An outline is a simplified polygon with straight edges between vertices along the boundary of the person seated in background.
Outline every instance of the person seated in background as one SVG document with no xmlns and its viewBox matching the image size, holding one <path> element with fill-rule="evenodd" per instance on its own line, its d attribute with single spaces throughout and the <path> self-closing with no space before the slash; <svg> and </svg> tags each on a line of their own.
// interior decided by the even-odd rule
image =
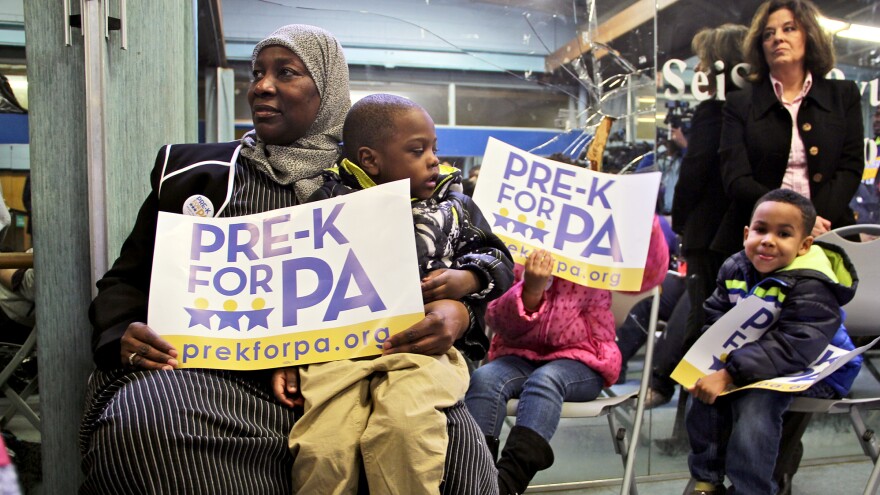
<svg viewBox="0 0 880 495">
<path fill-rule="evenodd" d="M 472 198 L 475 188 L 479 176 L 481 165 L 476 165 L 471 167 L 469 171 L 467 180 L 463 181 L 463 193 L 468 196 Z"/>
<path fill-rule="evenodd" d="M 304 398 L 304 412 L 291 431 L 289 443 L 294 459 L 293 468 L 294 493 L 353 493 L 358 490 L 358 473 L 362 462 L 370 492 L 389 493 L 437 493 L 442 479 L 448 439 L 444 410 L 462 400 L 469 384 L 469 370 L 463 355 L 454 347 L 445 351 L 439 347 L 424 350 L 425 354 L 393 353 L 369 359 L 345 360 L 274 370 L 272 387 L 278 400 L 289 406 Z M 437 141 L 434 123 L 423 107 L 405 98 L 386 94 L 374 94 L 357 101 L 348 113 L 343 126 L 344 159 L 325 175 L 326 183 L 308 199 L 316 201 L 403 179 L 409 180 L 423 297 L 426 303 L 441 299 L 463 300 L 479 304 L 497 298 L 513 284 L 512 261 L 504 244 L 494 235 L 474 201 L 460 193 L 460 172 L 453 167 L 441 168 L 436 153 Z"/>
<path fill-rule="evenodd" d="M 475 370 L 464 402 L 484 434 L 494 457 L 498 457 L 499 439 L 509 399 L 519 398 L 515 425 L 511 430 L 497 464 L 499 491 L 502 495 L 522 493 L 537 472 L 553 465 L 554 457 L 550 442 L 559 424 L 563 401 L 586 402 L 594 400 L 602 390 L 618 381 L 622 358 L 615 342 L 615 320 L 611 310 L 612 291 L 584 286 L 552 275 L 554 263 L 552 255 L 543 249 L 538 249 L 529 255 L 524 265 L 515 266 L 516 284 L 502 296 L 488 305 L 487 323 L 494 331 L 489 353 L 489 362 Z M 661 283 L 667 271 L 669 253 L 659 220 L 654 217 L 641 290 L 647 290 Z"/>
<path fill-rule="evenodd" d="M 649 409 L 668 403 L 674 394 L 676 382 L 669 377 L 685 351 L 682 349 L 685 325 L 690 306 L 686 293 L 684 278 L 676 272 L 667 273 L 661 286 L 660 306 L 657 319 L 666 323 L 664 331 L 660 335 L 655 346 L 651 378 L 645 401 L 645 407 Z M 627 364 L 645 343 L 648 337 L 647 332 L 653 298 L 646 298 L 633 306 L 624 322 L 617 328 L 616 338 L 623 362 L 618 385 L 626 381 Z"/>
<path fill-rule="evenodd" d="M 650 385 L 645 400 L 645 407 L 649 409 L 668 403 L 674 394 L 676 383 L 669 377 L 686 351 L 683 347 L 686 320 L 690 307 L 682 271 L 687 269 L 679 256 L 679 238 L 673 231 L 665 217 L 659 215 L 658 219 L 669 248 L 669 270 L 662 282 L 658 320 L 666 322 L 666 326 L 655 346 Z M 616 331 L 616 340 L 622 356 L 622 368 L 617 384 L 625 383 L 628 363 L 645 343 L 648 337 L 647 333 L 652 303 L 652 298 L 646 298 L 633 306 L 625 320 Z"/>
<path fill-rule="evenodd" d="M 6 235 L 7 230 L 12 222 L 11 215 L 4 199 L 3 195 L 2 188 L 0 188 L 0 242 L 2 242 Z"/>
<path fill-rule="evenodd" d="M 802 372 L 819 357 L 829 344 L 849 350 L 854 348 L 842 324 L 842 307 L 853 298 L 858 282 L 855 270 L 842 248 L 813 240 L 811 232 L 816 221 L 816 210 L 808 199 L 789 189 L 775 189 L 762 196 L 755 205 L 750 224 L 744 230 L 744 249 L 724 262 L 717 278 L 717 288 L 705 305 L 708 318 L 703 333 L 745 297 L 760 297 L 775 304 L 779 311 L 777 320 L 756 340 L 744 344 L 729 353 L 722 368 L 699 379 L 689 391 L 692 395 L 686 420 L 691 450 L 688 461 L 694 484 L 694 494 L 724 493 L 724 476 L 728 477 L 738 494 L 776 494 L 778 486 L 773 474 L 782 434 L 783 416 L 796 394 L 761 388 L 750 388 L 719 396 L 733 386 L 742 387 L 759 381 Z M 848 392 L 860 368 L 862 357 L 858 356 L 830 375 L 799 394 L 819 398 L 840 398 Z"/>
<path fill-rule="evenodd" d="M 877 176 L 880 169 L 880 153 L 873 157 L 873 162 L 866 164 L 862 180 L 850 204 L 856 216 L 856 222 L 860 224 L 880 224 L 880 180 Z M 872 127 L 874 138 L 874 149 L 880 149 L 880 107 L 877 107 L 872 118 Z M 861 236 L 863 243 L 875 237 L 863 233 Z M 869 157 L 866 151 L 866 161 Z"/>
<path fill-rule="evenodd" d="M 2 268 L 0 272 L 0 341 L 22 345 L 35 324 L 35 278 L 33 268 Z"/>
</svg>

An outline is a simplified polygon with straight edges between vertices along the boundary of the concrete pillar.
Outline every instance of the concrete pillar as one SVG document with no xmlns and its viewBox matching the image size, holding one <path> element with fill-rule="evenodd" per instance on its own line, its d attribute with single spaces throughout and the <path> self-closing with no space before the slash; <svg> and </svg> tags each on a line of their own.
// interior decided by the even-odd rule
<svg viewBox="0 0 880 495">
<path fill-rule="evenodd" d="M 176 0 L 125 1 L 115 0 L 27 0 L 24 4 L 30 111 L 30 153 L 32 182 L 40 388 L 40 406 L 43 428 L 43 492 L 48 493 L 73 493 L 81 480 L 77 432 L 83 408 L 87 379 L 92 367 L 87 309 L 92 296 L 92 266 L 111 262 L 132 225 L 139 206 L 148 192 L 148 175 L 158 148 L 164 143 L 195 140 L 197 100 L 193 3 Z M 82 28 L 68 28 L 65 13 L 86 14 L 85 28 L 96 28 L 96 48 L 87 50 Z M 122 32 L 110 31 L 106 39 L 104 12 L 123 20 L 127 49 L 121 49 Z M 105 239 L 104 247 L 94 252 L 95 239 Z M 97 207 L 102 214 L 89 213 Z M 86 84 L 86 74 L 93 78 Z M 92 198 L 90 206 L 90 173 Z"/>
</svg>

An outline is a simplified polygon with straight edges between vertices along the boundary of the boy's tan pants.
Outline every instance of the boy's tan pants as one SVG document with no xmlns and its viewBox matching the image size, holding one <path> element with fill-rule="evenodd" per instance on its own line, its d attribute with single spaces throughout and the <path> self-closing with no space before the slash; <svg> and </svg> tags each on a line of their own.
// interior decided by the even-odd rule
<svg viewBox="0 0 880 495">
<path fill-rule="evenodd" d="M 371 494 L 438 494 L 443 473 L 448 440 L 444 410 L 463 398 L 469 383 L 468 369 L 462 355 L 454 348 L 443 355 L 394 354 L 367 360 L 348 360 L 310 365 L 300 370 L 300 383 L 305 402 L 305 413 L 295 424 L 289 438 L 289 446 L 294 457 L 293 482 L 294 494 L 356 494 L 360 463 L 362 458 Z"/>
</svg>

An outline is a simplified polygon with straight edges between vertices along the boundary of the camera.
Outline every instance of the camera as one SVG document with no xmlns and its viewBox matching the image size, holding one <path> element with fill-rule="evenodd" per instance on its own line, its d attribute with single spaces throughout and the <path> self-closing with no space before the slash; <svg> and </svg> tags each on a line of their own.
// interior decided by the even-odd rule
<svg viewBox="0 0 880 495">
<path fill-rule="evenodd" d="M 668 127 L 680 128 L 685 135 L 689 133 L 693 116 L 695 111 L 687 101 L 670 100 L 665 103 L 667 109 L 667 113 L 664 122 Z"/>
</svg>

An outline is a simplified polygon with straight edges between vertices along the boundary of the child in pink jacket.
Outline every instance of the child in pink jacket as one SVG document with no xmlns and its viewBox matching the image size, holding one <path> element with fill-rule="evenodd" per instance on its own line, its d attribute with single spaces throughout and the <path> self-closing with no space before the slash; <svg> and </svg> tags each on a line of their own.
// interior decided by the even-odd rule
<svg viewBox="0 0 880 495">
<path fill-rule="evenodd" d="M 610 308 L 612 295 L 609 290 L 586 287 L 552 276 L 553 259 L 549 251 L 537 250 L 529 256 L 524 266 L 515 266 L 516 283 L 503 295 L 489 305 L 486 315 L 487 323 L 494 331 L 489 354 L 490 362 L 474 371 L 464 402 L 486 436 L 489 448 L 497 459 L 500 433 L 506 414 L 506 404 L 510 398 L 519 398 L 515 425 L 511 430 L 498 462 L 500 495 L 522 493 L 537 472 L 553 464 L 553 454 L 549 442 L 558 426 L 563 401 L 586 402 L 595 399 L 603 388 L 616 382 L 621 366 L 621 356 L 615 340 L 615 320 Z M 655 216 L 641 291 L 647 290 L 663 282 L 668 266 L 668 249 L 658 220 Z"/>
</svg>

